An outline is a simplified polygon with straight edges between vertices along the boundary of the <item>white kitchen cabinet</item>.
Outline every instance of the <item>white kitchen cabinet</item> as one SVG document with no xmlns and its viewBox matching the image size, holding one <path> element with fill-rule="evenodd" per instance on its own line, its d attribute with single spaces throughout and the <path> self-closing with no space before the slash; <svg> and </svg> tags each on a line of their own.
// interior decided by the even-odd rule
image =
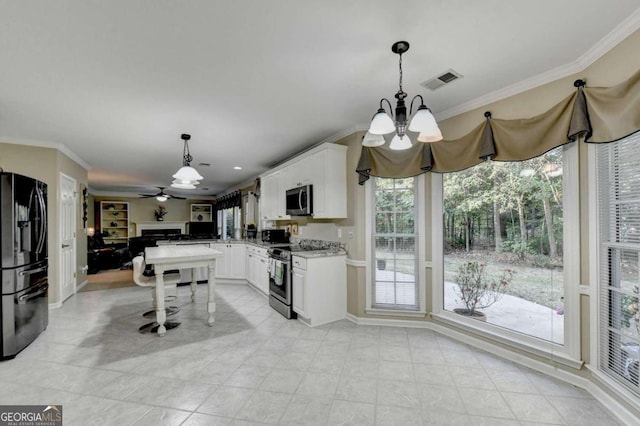
<svg viewBox="0 0 640 426">
<path fill-rule="evenodd" d="M 246 278 L 248 282 L 266 295 L 268 295 L 269 288 L 268 287 L 268 259 L 266 249 L 248 244 L 246 252 Z"/>
<path fill-rule="evenodd" d="M 347 212 L 346 158 L 346 152 L 347 148 L 341 145 L 329 144 L 326 148 L 312 154 L 310 158 L 310 165 L 309 169 L 313 186 L 313 218 L 347 218 Z"/>
<path fill-rule="evenodd" d="M 312 175 L 309 171 L 313 168 L 312 157 L 302 157 L 302 158 L 291 160 L 293 161 L 290 165 L 286 167 L 287 173 L 284 187 L 284 191 L 295 188 L 306 185 L 311 184 L 313 180 Z"/>
<path fill-rule="evenodd" d="M 260 200 L 261 218 L 264 220 L 282 220 L 291 218 L 286 214 L 285 195 L 286 188 L 287 170 L 283 169 L 262 177 L 261 178 L 261 195 Z"/>
<path fill-rule="evenodd" d="M 308 325 L 313 327 L 344 319 L 346 315 L 346 300 L 347 296 L 346 281 L 346 255 L 312 258 L 305 258 L 298 256 L 292 256 L 292 297 L 293 309 L 298 315 L 298 319 Z"/>
<path fill-rule="evenodd" d="M 262 220 L 283 220 L 292 218 L 286 212 L 286 190 L 309 184 L 313 185 L 313 218 L 324 219 L 347 218 L 347 203 L 346 162 L 347 146 L 328 143 L 312 149 L 306 152 L 273 170 L 261 176 L 261 195 L 260 200 L 261 216 Z"/>
<path fill-rule="evenodd" d="M 246 246 L 243 244 L 231 244 L 230 251 L 230 278 L 235 279 L 245 279 L 245 255 Z"/>
<path fill-rule="evenodd" d="M 292 299 L 293 309 L 298 315 L 306 318 L 309 316 L 307 312 L 308 310 L 306 302 L 305 291 L 306 287 L 305 285 L 306 269 L 302 269 L 295 266 L 292 269 Z"/>
<path fill-rule="evenodd" d="M 256 278 L 256 284 L 257 288 L 261 290 L 265 295 L 269 295 L 269 282 L 268 261 L 268 257 L 260 257 L 257 259 Z"/>
<path fill-rule="evenodd" d="M 227 279 L 245 279 L 245 245 L 237 243 L 212 243 L 211 247 L 223 253 L 223 257 L 216 260 L 216 278 Z"/>
</svg>

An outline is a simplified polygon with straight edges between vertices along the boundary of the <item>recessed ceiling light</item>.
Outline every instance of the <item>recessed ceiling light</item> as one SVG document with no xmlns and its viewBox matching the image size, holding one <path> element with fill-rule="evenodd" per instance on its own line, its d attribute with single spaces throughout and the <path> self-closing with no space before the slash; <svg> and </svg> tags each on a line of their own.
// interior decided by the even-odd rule
<svg viewBox="0 0 640 426">
<path fill-rule="evenodd" d="M 234 166 L 233 169 L 236 170 L 242 170 L 242 167 L 238 166 Z"/>
</svg>

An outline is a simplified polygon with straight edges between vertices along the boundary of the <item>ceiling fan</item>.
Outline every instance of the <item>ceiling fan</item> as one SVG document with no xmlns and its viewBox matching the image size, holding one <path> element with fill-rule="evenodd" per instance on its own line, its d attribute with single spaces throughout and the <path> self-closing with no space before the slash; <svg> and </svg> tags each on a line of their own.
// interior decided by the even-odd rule
<svg viewBox="0 0 640 426">
<path fill-rule="evenodd" d="M 165 193 L 164 190 L 165 187 L 156 187 L 160 189 L 160 192 L 159 192 L 155 194 L 139 194 L 141 199 L 142 198 L 151 198 L 155 197 L 159 202 L 163 202 L 168 200 L 169 199 L 181 199 L 183 200 L 187 198 L 183 197 L 180 197 Z"/>
</svg>

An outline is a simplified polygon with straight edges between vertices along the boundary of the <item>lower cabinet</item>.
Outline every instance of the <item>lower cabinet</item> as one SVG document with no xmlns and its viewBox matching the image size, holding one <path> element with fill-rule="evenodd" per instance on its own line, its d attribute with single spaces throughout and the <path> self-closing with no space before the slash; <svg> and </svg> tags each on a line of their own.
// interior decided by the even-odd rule
<svg viewBox="0 0 640 426">
<path fill-rule="evenodd" d="M 246 247 L 244 244 L 234 243 L 213 243 L 210 247 L 223 253 L 223 257 L 218 259 L 216 265 L 216 278 L 227 279 L 245 279 L 245 253 Z"/>
<path fill-rule="evenodd" d="M 308 318 L 307 307 L 305 293 L 306 285 L 305 281 L 306 275 L 306 270 L 294 266 L 292 269 L 292 298 L 293 310 L 300 316 Z"/>
<path fill-rule="evenodd" d="M 246 252 L 246 278 L 249 283 L 268 296 L 269 289 L 268 274 L 268 259 L 266 253 L 266 249 L 249 245 Z"/>
<path fill-rule="evenodd" d="M 313 258 L 305 258 L 293 255 L 292 262 L 292 299 L 293 309 L 298 315 L 298 319 L 310 326 L 318 326 L 346 318 L 346 301 L 347 297 L 346 280 L 346 256 L 333 256 Z"/>
</svg>

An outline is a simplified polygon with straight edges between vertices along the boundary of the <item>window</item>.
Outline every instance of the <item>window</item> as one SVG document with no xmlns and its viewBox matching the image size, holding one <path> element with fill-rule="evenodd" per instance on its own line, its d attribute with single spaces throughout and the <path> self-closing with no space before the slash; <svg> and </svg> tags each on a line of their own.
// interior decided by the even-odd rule
<svg viewBox="0 0 640 426">
<path fill-rule="evenodd" d="M 599 292 L 598 296 L 599 310 L 599 369 L 639 395 L 640 329 L 640 157 L 640 133 L 622 140 L 598 146 L 596 151 L 597 172 L 597 188 L 599 239 L 598 251 L 599 263 Z"/>
<path fill-rule="evenodd" d="M 412 177 L 403 179 L 373 178 L 372 192 L 373 208 L 372 207 L 373 223 L 371 235 L 372 258 L 371 271 L 376 271 L 372 274 L 371 285 L 371 307 L 381 309 L 419 310 L 418 273 L 418 262 L 417 197 L 416 184 L 417 178 Z"/>
<path fill-rule="evenodd" d="M 225 239 L 240 238 L 241 225 L 240 218 L 240 207 L 231 207 L 217 211 L 217 217 L 218 233 L 221 239 Z"/>
<path fill-rule="evenodd" d="M 562 358 L 574 366 L 579 359 L 579 249 L 577 147 L 574 143 L 550 151 L 533 159 L 517 162 L 488 161 L 463 171 L 433 176 L 434 282 L 435 313 L 443 318 L 508 340 L 521 347 Z"/>
</svg>

